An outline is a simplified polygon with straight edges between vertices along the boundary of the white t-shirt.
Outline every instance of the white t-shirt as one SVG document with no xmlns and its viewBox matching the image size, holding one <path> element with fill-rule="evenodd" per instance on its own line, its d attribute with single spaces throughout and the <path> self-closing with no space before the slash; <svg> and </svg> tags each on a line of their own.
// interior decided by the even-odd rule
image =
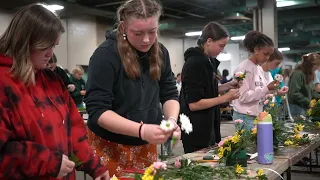
<svg viewBox="0 0 320 180">
<path fill-rule="evenodd" d="M 267 71 L 266 73 L 264 70 L 264 76 L 267 81 L 268 85 L 269 84 L 274 80 L 272 76 L 271 72 Z M 272 102 L 275 102 L 275 97 L 273 97 Z M 273 92 L 275 91 L 270 91 Z"/>
</svg>

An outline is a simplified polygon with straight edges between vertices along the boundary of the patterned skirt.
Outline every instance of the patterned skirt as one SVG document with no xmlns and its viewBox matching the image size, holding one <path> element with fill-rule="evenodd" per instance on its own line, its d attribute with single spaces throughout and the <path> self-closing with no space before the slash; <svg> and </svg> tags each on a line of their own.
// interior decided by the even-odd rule
<svg viewBox="0 0 320 180">
<path fill-rule="evenodd" d="M 157 145 L 146 144 L 148 145 L 134 146 L 124 145 L 115 143 L 105 140 L 100 137 L 96 135 L 88 129 L 88 140 L 90 145 L 93 149 L 95 154 L 100 157 L 102 163 L 108 170 L 111 177 L 115 175 L 119 177 L 123 176 L 122 170 L 131 169 L 142 169 L 146 168 L 151 165 L 151 162 L 157 161 Z"/>
</svg>

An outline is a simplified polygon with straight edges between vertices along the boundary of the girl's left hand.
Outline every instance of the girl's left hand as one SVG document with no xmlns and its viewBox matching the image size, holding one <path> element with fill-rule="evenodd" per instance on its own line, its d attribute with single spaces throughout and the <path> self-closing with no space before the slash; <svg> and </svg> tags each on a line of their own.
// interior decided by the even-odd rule
<svg viewBox="0 0 320 180">
<path fill-rule="evenodd" d="M 278 95 L 281 95 L 282 96 L 288 93 L 289 88 L 287 86 L 283 86 L 279 91 L 278 89 Z"/>
</svg>

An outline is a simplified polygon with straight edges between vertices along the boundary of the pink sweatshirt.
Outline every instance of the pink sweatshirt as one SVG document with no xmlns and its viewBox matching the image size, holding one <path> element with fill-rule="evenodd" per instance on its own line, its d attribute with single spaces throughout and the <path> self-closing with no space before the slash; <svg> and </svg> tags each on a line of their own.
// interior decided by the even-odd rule
<svg viewBox="0 0 320 180">
<path fill-rule="evenodd" d="M 243 72 L 247 71 L 246 77 L 243 82 L 243 84 L 240 89 L 240 98 L 233 101 L 234 110 L 239 113 L 244 114 L 248 114 L 246 113 L 250 111 L 251 116 L 256 116 L 261 112 L 263 111 L 263 105 L 265 98 L 265 97 L 269 92 L 268 88 L 267 87 L 268 83 L 264 76 L 264 72 L 261 66 L 255 64 L 251 61 L 247 59 L 246 61 L 241 62 L 237 68 L 234 73 L 239 72 L 239 71 Z"/>
</svg>

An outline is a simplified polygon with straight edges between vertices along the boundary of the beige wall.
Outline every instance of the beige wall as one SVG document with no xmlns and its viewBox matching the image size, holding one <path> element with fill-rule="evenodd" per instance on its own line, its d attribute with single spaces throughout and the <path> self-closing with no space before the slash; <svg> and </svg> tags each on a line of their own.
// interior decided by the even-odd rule
<svg viewBox="0 0 320 180">
<path fill-rule="evenodd" d="M 60 43 L 55 49 L 55 53 L 58 59 L 58 64 L 65 68 L 71 69 L 77 65 L 87 65 L 92 54 L 98 45 L 99 45 L 104 41 L 105 37 L 105 33 L 107 29 L 111 29 L 113 25 L 111 25 L 98 21 L 97 22 L 95 17 L 87 16 L 80 16 L 67 19 L 62 19 L 62 22 L 65 28 L 66 32 L 61 36 Z M 170 55 L 172 68 L 175 74 L 179 73 L 181 71 L 183 64 L 183 43 L 182 39 L 173 39 L 165 37 L 160 36 L 160 42 L 164 44 L 167 48 Z M 12 14 L 4 11 L 0 9 L 0 34 L 2 34 L 5 30 L 9 24 L 12 18 Z"/>
</svg>

